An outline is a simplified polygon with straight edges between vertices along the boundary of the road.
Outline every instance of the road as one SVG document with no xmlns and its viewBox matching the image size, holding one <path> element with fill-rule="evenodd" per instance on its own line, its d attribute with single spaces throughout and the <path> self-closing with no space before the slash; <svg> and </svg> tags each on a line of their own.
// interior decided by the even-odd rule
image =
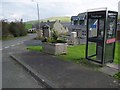
<svg viewBox="0 0 120 90">
<path fill-rule="evenodd" d="M 37 35 L 35 34 L 29 34 L 26 36 L 17 38 L 10 40 L 6 40 L 2 42 L 2 48 L 0 48 L 0 50 L 3 49 L 4 49 L 15 46 L 21 44 L 23 44 L 23 42 L 31 39 L 35 37 Z"/>
<path fill-rule="evenodd" d="M 36 34 L 30 34 L 24 37 L 18 38 L 12 39 L 14 40 L 4 41 L 2 43 L 2 49 L 1 47 L 0 51 L 2 51 L 2 62 L 1 61 L 0 63 L 2 63 L 2 84 L 2 88 L 43 88 L 44 86 L 36 81 L 28 72 L 24 70 L 25 69 L 20 66 L 20 65 L 10 58 L 10 54 L 13 53 L 17 53 L 22 52 L 22 49 L 24 49 L 24 43 L 28 41 L 36 36 Z"/>
</svg>

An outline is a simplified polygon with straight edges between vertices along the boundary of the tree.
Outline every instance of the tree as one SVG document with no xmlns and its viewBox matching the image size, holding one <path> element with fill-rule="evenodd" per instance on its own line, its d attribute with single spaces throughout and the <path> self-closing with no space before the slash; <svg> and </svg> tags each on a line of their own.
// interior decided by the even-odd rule
<svg viewBox="0 0 120 90">
<path fill-rule="evenodd" d="M 26 31 L 25 26 L 23 22 L 16 22 L 18 28 L 20 33 L 20 34 L 18 35 L 23 36 L 27 35 L 27 29 Z"/>
<path fill-rule="evenodd" d="M 10 23 L 10 25 L 9 29 L 10 33 L 14 35 L 14 37 L 23 36 L 27 35 L 27 29 L 26 31 L 25 26 L 23 22 L 22 21 L 24 20 L 21 19 L 20 23 L 19 21 L 13 22 Z"/>
<path fill-rule="evenodd" d="M 16 37 L 20 36 L 20 32 L 17 26 L 17 23 L 11 22 L 9 28 L 10 33 L 13 34 L 14 37 Z"/>
<path fill-rule="evenodd" d="M 2 26 L 2 37 L 5 38 L 3 37 L 7 38 L 10 32 L 9 31 L 9 25 L 6 20 L 1 20 Z"/>
</svg>

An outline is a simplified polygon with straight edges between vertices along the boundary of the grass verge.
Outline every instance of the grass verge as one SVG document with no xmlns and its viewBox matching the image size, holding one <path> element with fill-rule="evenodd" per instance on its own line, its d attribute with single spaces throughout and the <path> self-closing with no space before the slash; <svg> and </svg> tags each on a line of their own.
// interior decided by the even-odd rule
<svg viewBox="0 0 120 90">
<path fill-rule="evenodd" d="M 28 46 L 27 49 L 31 51 L 42 51 L 42 46 Z"/>
<path fill-rule="evenodd" d="M 18 37 L 2 37 L 1 39 L 5 41 L 8 40 L 10 40 L 18 38 L 24 37 L 26 36 L 20 36 Z"/>
<path fill-rule="evenodd" d="M 116 73 L 113 77 L 118 80 L 120 80 L 120 72 Z"/>
<path fill-rule="evenodd" d="M 65 60 L 68 60 L 76 62 L 80 62 L 84 57 L 85 59 L 85 49 L 86 45 L 81 45 L 77 46 L 68 46 L 67 51 L 68 49 L 67 55 L 61 55 L 59 56 Z M 118 54 L 120 54 L 120 50 L 117 48 L 120 48 L 120 43 L 117 42 L 116 45 L 115 54 L 114 63 L 119 64 L 120 64 L 120 58 Z"/>
<path fill-rule="evenodd" d="M 120 53 L 120 42 L 118 42 L 116 43 L 115 54 L 114 63 L 119 64 L 120 64 L 120 55 L 119 57 Z"/>
</svg>

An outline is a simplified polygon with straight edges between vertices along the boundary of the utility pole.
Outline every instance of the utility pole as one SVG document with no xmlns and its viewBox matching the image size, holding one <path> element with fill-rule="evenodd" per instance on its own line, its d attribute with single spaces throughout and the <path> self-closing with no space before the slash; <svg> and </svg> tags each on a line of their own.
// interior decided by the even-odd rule
<svg viewBox="0 0 120 90">
<path fill-rule="evenodd" d="M 40 30 L 40 22 L 39 11 L 39 7 L 38 2 L 36 2 L 37 4 L 37 8 L 38 20 L 38 30 Z M 34 0 L 31 1 L 34 2 Z"/>
<path fill-rule="evenodd" d="M 39 6 L 37 1 L 37 6 L 38 18 L 38 30 L 40 30 L 40 23 L 39 12 Z"/>
</svg>

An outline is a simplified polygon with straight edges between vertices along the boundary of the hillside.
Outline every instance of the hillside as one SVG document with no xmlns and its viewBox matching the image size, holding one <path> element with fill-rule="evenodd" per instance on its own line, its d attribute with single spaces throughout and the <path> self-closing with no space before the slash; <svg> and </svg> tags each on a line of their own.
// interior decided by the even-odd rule
<svg viewBox="0 0 120 90">
<path fill-rule="evenodd" d="M 46 22 L 47 20 L 51 21 L 60 20 L 62 22 L 70 22 L 70 17 L 52 17 L 48 18 L 40 20 L 41 21 L 42 21 Z M 33 20 L 35 21 L 29 21 L 25 23 L 27 24 L 33 24 L 37 23 L 38 20 Z"/>
</svg>

